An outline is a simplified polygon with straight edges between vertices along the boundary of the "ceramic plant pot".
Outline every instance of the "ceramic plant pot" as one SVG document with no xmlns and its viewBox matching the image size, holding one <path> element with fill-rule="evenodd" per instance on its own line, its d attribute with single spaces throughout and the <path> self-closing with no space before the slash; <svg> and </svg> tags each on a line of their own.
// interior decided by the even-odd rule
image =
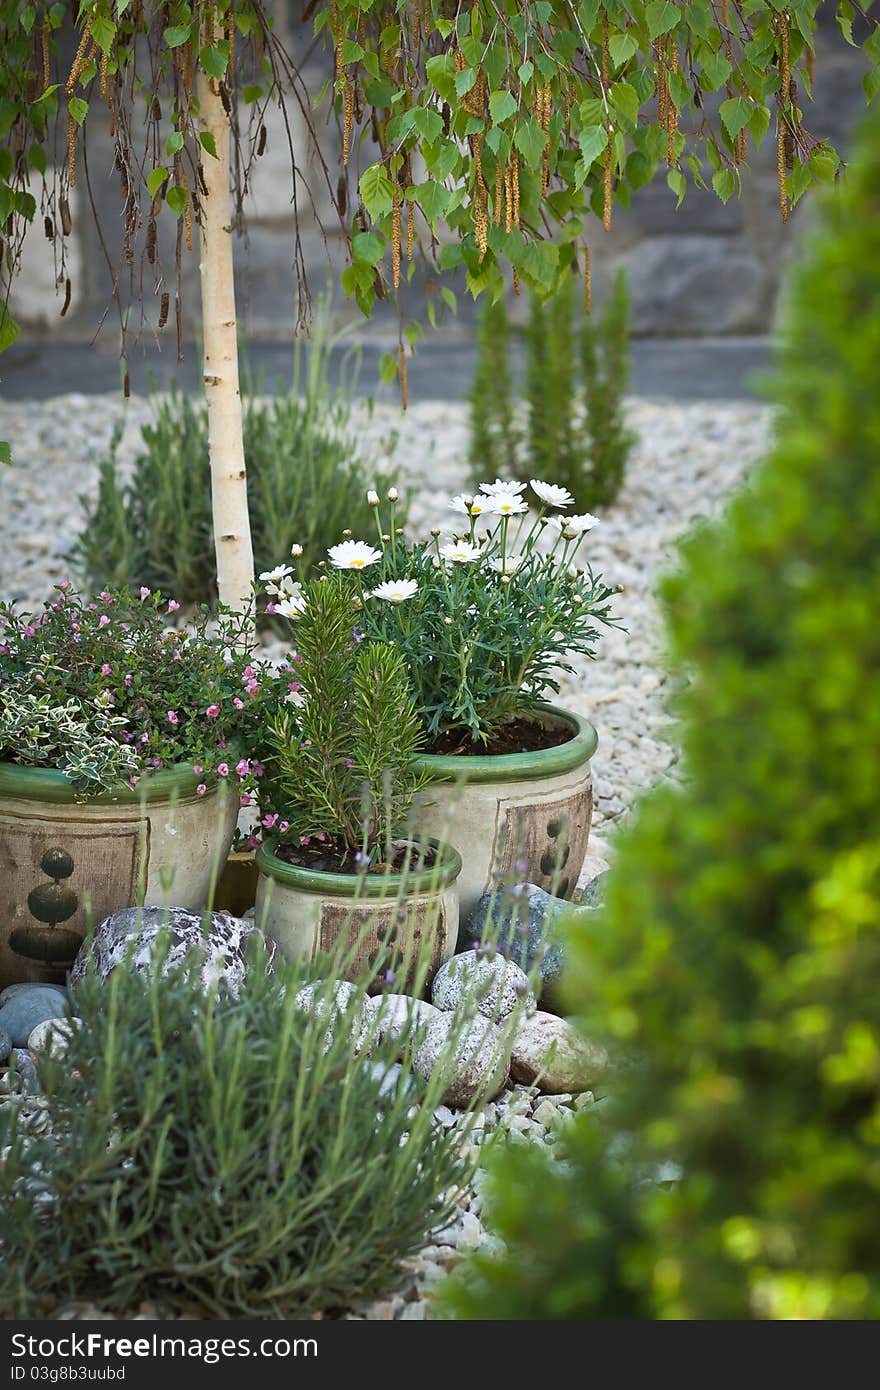
<svg viewBox="0 0 880 1390">
<path fill-rule="evenodd" d="M 390 962 L 395 967 L 395 988 L 404 990 L 412 983 L 422 951 L 429 957 L 428 980 L 455 951 L 459 916 L 455 884 L 463 862 L 457 852 L 445 843 L 431 842 L 438 855 L 433 866 L 400 874 L 367 876 L 319 871 L 294 866 L 276 856 L 277 837 L 268 838 L 256 853 L 260 876 L 256 901 L 256 922 L 289 959 L 313 959 L 318 952 L 340 952 L 343 974 L 354 980 L 372 965 L 382 970 Z"/>
<path fill-rule="evenodd" d="M 213 879 L 226 860 L 235 827 L 239 805 L 224 783 L 211 786 L 202 797 L 195 792 L 199 779 L 188 765 L 179 765 L 142 780 L 136 789 L 123 785 L 85 800 L 76 800 L 73 786 L 61 772 L 0 762 L 0 986 L 22 981 L 59 979 L 69 966 L 84 933 L 112 911 L 135 905 L 170 905 L 199 910 L 206 904 Z"/>
<path fill-rule="evenodd" d="M 532 882 L 564 898 L 574 891 L 587 853 L 593 802 L 590 760 L 599 742 L 595 728 L 584 718 L 562 708 L 545 704 L 533 714 L 542 724 L 571 731 L 567 741 L 542 750 L 497 755 L 422 755 L 417 762 L 431 774 L 431 785 L 419 794 L 415 823 L 416 834 L 450 840 L 462 855 L 462 871 L 458 883 L 461 915 L 465 919 L 483 893 L 500 882 Z"/>
</svg>

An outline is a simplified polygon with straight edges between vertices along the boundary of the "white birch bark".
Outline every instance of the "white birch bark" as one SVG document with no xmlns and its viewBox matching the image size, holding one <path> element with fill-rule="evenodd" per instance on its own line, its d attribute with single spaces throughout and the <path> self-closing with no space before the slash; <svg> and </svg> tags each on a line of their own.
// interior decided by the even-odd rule
<svg viewBox="0 0 880 1390">
<path fill-rule="evenodd" d="M 204 348 L 204 384 L 208 414 L 213 526 L 220 603 L 240 611 L 251 601 L 254 567 L 248 508 L 242 410 L 239 380 L 230 195 L 230 123 L 216 87 L 200 69 L 198 83 L 201 130 L 213 136 L 218 159 L 202 150 L 202 162 L 207 193 L 202 196 L 200 273 Z"/>
</svg>

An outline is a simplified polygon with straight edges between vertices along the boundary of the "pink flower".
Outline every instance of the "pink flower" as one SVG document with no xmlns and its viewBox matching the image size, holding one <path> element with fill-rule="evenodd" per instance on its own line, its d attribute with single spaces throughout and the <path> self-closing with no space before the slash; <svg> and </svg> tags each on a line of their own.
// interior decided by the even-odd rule
<svg viewBox="0 0 880 1390">
<path fill-rule="evenodd" d="M 82 637 L 81 633 L 75 632 L 73 636 L 73 641 L 76 643 L 81 643 Z"/>
<path fill-rule="evenodd" d="M 112 693 L 109 689 L 105 688 L 102 694 L 107 703 L 111 704 L 115 703 L 115 698 Z"/>
<path fill-rule="evenodd" d="M 326 842 L 327 838 L 326 834 L 323 832 L 318 832 L 316 835 L 316 839 L 323 843 Z"/>
<path fill-rule="evenodd" d="M 253 850 L 258 848 L 260 844 L 259 836 L 254 835 L 250 835 L 246 842 L 247 848 Z"/>
<path fill-rule="evenodd" d="M 27 625 L 23 630 L 23 637 L 30 638 L 34 636 L 36 632 L 36 628 L 32 625 Z"/>
<path fill-rule="evenodd" d="M 151 592 L 150 588 L 145 586 L 141 586 L 139 592 L 140 598 L 142 601 L 149 597 Z"/>
<path fill-rule="evenodd" d="M 288 684 L 289 690 L 294 693 L 299 692 L 302 688 L 301 683 L 295 680 L 291 680 Z"/>
<path fill-rule="evenodd" d="M 100 669 L 100 673 L 105 676 L 111 675 L 112 671 L 110 664 L 104 662 Z"/>
<path fill-rule="evenodd" d="M 143 732 L 139 740 L 141 744 L 146 744 L 149 740 L 149 736 L 147 732 Z"/>
<path fill-rule="evenodd" d="M 254 760 L 251 764 L 251 771 L 255 777 L 260 778 L 264 775 L 265 769 L 259 760 Z"/>
<path fill-rule="evenodd" d="M 58 588 L 63 591 L 66 591 L 70 586 L 71 582 L 69 579 L 65 579 L 59 582 Z"/>
<path fill-rule="evenodd" d="M 39 684 L 45 683 L 43 675 L 39 673 L 37 673 L 34 678 L 36 683 L 41 683 Z"/>
<path fill-rule="evenodd" d="M 159 767 L 162 765 L 162 761 L 159 757 L 154 757 L 151 761 L 153 767 Z"/>
<path fill-rule="evenodd" d="M 241 759 L 236 766 L 235 770 L 239 777 L 242 778 L 248 774 L 250 770 L 250 764 L 248 759 Z"/>
<path fill-rule="evenodd" d="M 10 645 L 8 643 L 0 644 L 0 655 L 6 655 L 10 653 L 11 649 Z"/>
<path fill-rule="evenodd" d="M 253 694 L 257 692 L 259 687 L 256 680 L 252 679 L 247 682 L 247 689 L 249 694 Z"/>
<path fill-rule="evenodd" d="M 174 710 L 170 709 L 167 712 L 167 718 L 169 723 L 176 726 L 179 722 L 179 718 L 177 714 Z"/>
<path fill-rule="evenodd" d="M 198 796 L 204 796 L 207 789 L 205 783 L 199 783 L 196 788 L 196 792 Z"/>
<path fill-rule="evenodd" d="M 124 680 L 124 684 L 126 687 L 130 687 L 133 681 L 133 677 L 130 673 L 125 675 Z"/>
<path fill-rule="evenodd" d="M 220 714 L 220 707 L 216 704 L 212 704 L 207 707 L 206 712 L 207 717 L 214 719 L 218 718 Z"/>
<path fill-rule="evenodd" d="M 268 814 L 261 819 L 261 825 L 267 829 L 272 829 L 278 821 L 278 813 Z"/>
<path fill-rule="evenodd" d="M 242 678 L 245 680 L 252 679 L 255 674 L 253 667 L 251 665 L 247 665 L 244 669 Z"/>
<path fill-rule="evenodd" d="M 308 834 L 304 834 L 299 837 L 299 842 L 301 846 L 309 846 L 311 838 Z"/>
<path fill-rule="evenodd" d="M 237 696 L 233 698 L 233 704 L 236 709 L 241 710 L 244 708 L 244 702 Z"/>
<path fill-rule="evenodd" d="M 283 820 L 279 823 L 278 828 L 279 833 L 284 834 L 289 828 L 289 822 Z"/>
<path fill-rule="evenodd" d="M 270 601 L 266 603 L 266 613 L 270 615 L 275 614 L 277 610 L 274 602 Z"/>
<path fill-rule="evenodd" d="M 226 749 L 227 745 L 225 741 L 218 741 L 217 747 L 222 750 Z"/>
<path fill-rule="evenodd" d="M 104 590 L 100 592 L 99 596 L 105 604 L 110 602 L 112 597 L 109 591 Z"/>
<path fill-rule="evenodd" d="M 99 627 L 105 627 L 110 624 L 110 617 L 106 614 L 102 614 L 99 619 L 98 622 Z"/>
<path fill-rule="evenodd" d="M 174 599 L 170 599 L 167 608 L 167 613 L 172 613 L 178 611 L 180 607 L 180 603 Z"/>
<path fill-rule="evenodd" d="M 129 780 L 131 786 L 133 787 L 137 785 L 140 779 L 138 776 L 132 776 Z"/>
<path fill-rule="evenodd" d="M 196 764 L 192 766 L 194 774 L 198 776 L 202 773 L 203 769 L 201 765 Z"/>
<path fill-rule="evenodd" d="M 240 805 L 244 807 L 250 806 L 252 802 L 252 797 L 248 794 L 242 794 L 240 797 Z"/>
<path fill-rule="evenodd" d="M 229 774 L 229 768 L 227 763 L 222 762 L 217 765 L 217 772 L 220 777 L 227 777 Z"/>
</svg>

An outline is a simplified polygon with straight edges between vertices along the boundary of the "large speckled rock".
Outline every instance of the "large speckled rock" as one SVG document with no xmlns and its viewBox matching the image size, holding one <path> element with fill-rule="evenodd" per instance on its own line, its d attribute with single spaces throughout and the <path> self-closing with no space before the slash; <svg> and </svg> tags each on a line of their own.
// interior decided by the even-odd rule
<svg viewBox="0 0 880 1390">
<path fill-rule="evenodd" d="M 27 1049 L 13 1048 L 8 1058 L 9 1066 L 5 1073 L 0 1078 L 0 1094 L 36 1094 L 40 1089 L 35 1064 Z"/>
<path fill-rule="evenodd" d="M 446 1081 L 443 1099 L 445 1104 L 456 1109 L 465 1108 L 474 1098 L 486 1103 L 491 1100 L 505 1087 L 509 1073 L 509 1046 L 501 1032 L 488 1018 L 478 1015 L 465 1024 L 454 1014 L 442 1013 L 429 1024 L 424 1040 L 417 1049 L 413 1063 L 415 1072 L 427 1082 L 439 1067 Z"/>
<path fill-rule="evenodd" d="M 34 984 L 20 987 L 0 1008 L 0 1027 L 9 1037 L 14 1047 L 25 1047 L 34 1028 L 46 1019 L 62 1017 L 69 1012 L 69 1002 L 67 992 L 51 986 Z"/>
<path fill-rule="evenodd" d="M 367 1000 L 367 1007 L 372 1013 L 371 1024 L 377 1044 L 389 1041 L 399 1044 L 401 1051 L 410 1036 L 422 1035 L 433 1020 L 440 1015 L 440 1011 L 428 1002 L 402 994 L 382 993 Z"/>
<path fill-rule="evenodd" d="M 527 976 L 517 964 L 499 953 L 485 954 L 478 950 L 469 950 L 453 957 L 442 966 L 434 978 L 432 986 L 432 999 L 435 1007 L 447 1012 L 471 1005 L 487 1018 L 499 1021 L 507 1018 L 519 1005 L 529 1011 L 535 1007 L 535 998 Z"/>
<path fill-rule="evenodd" d="M 70 974 L 71 987 L 76 988 L 93 964 L 99 977 L 106 979 L 115 968 L 131 957 L 133 969 L 146 975 L 151 972 L 155 947 L 162 931 L 170 931 L 171 944 L 162 971 L 167 973 L 185 963 L 196 971 L 206 992 L 213 991 L 222 983 L 233 997 L 237 997 L 245 978 L 249 943 L 254 934 L 262 941 L 272 961 L 278 950 L 253 925 L 226 912 L 212 912 L 207 928 L 203 928 L 201 914 L 182 908 L 145 907 L 119 910 L 104 919 L 86 941 L 77 956 Z"/>
<path fill-rule="evenodd" d="M 31 1033 L 28 1039 L 28 1052 L 35 1060 L 42 1052 L 48 1052 L 57 1057 L 62 1057 L 67 1051 L 70 1039 L 77 1028 L 81 1026 L 80 1020 L 72 1018 L 53 1018 L 38 1024 Z"/>
<path fill-rule="evenodd" d="M 581 1092 L 592 1088 L 609 1066 L 609 1056 L 603 1048 L 590 1042 L 568 1021 L 550 1013 L 539 1011 L 522 1021 L 515 1036 L 511 1054 L 511 1073 L 515 1080 L 529 1085 L 537 1083 L 540 1091 L 553 1094 Z"/>
<path fill-rule="evenodd" d="M 329 992 L 324 981 L 317 981 L 299 989 L 295 997 L 296 1007 L 326 1023 L 324 1050 L 329 1050 L 340 1024 L 345 1024 L 350 1030 L 356 1050 L 360 1050 L 370 1038 L 372 1015 L 367 999 L 355 985 L 345 981 L 334 982 Z"/>
</svg>

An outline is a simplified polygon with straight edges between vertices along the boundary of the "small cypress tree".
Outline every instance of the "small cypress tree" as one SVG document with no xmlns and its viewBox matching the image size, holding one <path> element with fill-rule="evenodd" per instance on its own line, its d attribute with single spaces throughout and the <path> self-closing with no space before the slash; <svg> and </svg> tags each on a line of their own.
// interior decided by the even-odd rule
<svg viewBox="0 0 880 1390">
<path fill-rule="evenodd" d="M 546 408 L 553 439 L 543 472 L 536 472 L 535 476 L 566 486 L 579 504 L 583 488 L 584 452 L 582 432 L 578 423 L 575 376 L 576 359 L 573 326 L 575 277 L 568 276 L 547 308 L 548 334 L 548 374 L 545 383 Z"/>
<path fill-rule="evenodd" d="M 469 459 L 475 484 L 496 477 L 517 476 L 518 433 L 513 413 L 509 358 L 509 324 L 504 293 L 494 300 L 487 295 L 478 320 L 477 361 L 474 381 L 469 395 L 470 411 L 470 442 Z"/>
<path fill-rule="evenodd" d="M 575 494 L 578 505 L 586 509 L 607 507 L 615 501 L 622 487 L 628 458 L 636 437 L 626 426 L 623 403 L 629 380 L 630 361 L 629 340 L 629 297 L 625 272 L 620 268 L 598 320 L 591 315 L 585 316 L 581 332 L 581 357 L 585 396 L 585 429 L 589 442 L 589 459 L 578 474 L 580 485 Z"/>
<path fill-rule="evenodd" d="M 777 442 L 764 468 L 724 517 L 686 544 L 683 570 L 665 586 L 675 658 L 692 676 L 681 703 L 688 785 L 651 794 L 621 845 L 605 911 L 573 943 L 573 979 L 588 1026 L 604 1030 L 638 1062 L 616 1080 L 616 1162 L 612 1163 L 589 1112 L 580 1119 L 568 1156 L 573 1169 L 528 1171 L 514 1154 L 497 1171 L 494 1219 L 509 1251 L 497 1262 L 483 1258 L 454 1305 L 470 1317 L 880 1318 L 880 704 L 880 468 L 880 114 L 875 112 L 847 178 L 823 202 L 819 237 L 794 280 L 778 388 L 783 411 Z M 649 1180 L 666 1159 L 678 1164 L 679 1180 L 667 1186 Z M 623 1189 L 622 1146 L 634 1165 Z"/>
</svg>

